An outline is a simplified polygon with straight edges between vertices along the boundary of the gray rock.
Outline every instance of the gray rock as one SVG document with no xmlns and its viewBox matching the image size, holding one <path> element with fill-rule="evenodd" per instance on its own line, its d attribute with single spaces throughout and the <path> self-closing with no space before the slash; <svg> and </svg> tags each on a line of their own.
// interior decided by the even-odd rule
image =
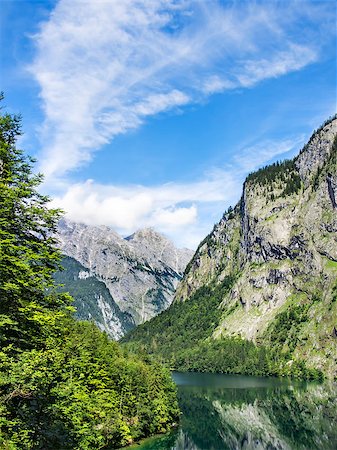
<svg viewBox="0 0 337 450">
<path fill-rule="evenodd" d="M 127 238 L 123 238 L 107 226 L 89 226 L 64 219 L 59 222 L 58 237 L 59 247 L 63 254 L 76 260 L 87 270 L 87 274 L 78 273 L 79 279 L 93 277 L 104 283 L 110 293 L 111 297 L 121 312 L 132 318 L 135 325 L 140 324 L 161 312 L 171 304 L 176 287 L 182 276 L 186 266 L 194 252 L 187 249 L 177 249 L 170 240 L 150 228 L 140 230 Z M 124 331 L 123 326 L 114 324 L 114 310 L 106 299 L 99 297 L 96 305 L 102 312 L 99 325 L 116 338 L 120 338 Z"/>
<path fill-rule="evenodd" d="M 303 149 L 296 159 L 295 163 L 298 169 L 300 175 L 306 186 L 308 186 L 319 168 L 320 170 L 326 162 L 331 153 L 331 145 L 337 132 L 337 123 L 336 119 L 329 122 L 318 132 L 313 134 L 307 145 Z"/>
<path fill-rule="evenodd" d="M 212 337 L 217 338 L 226 335 L 238 335 L 247 339 L 262 342 L 267 338 L 268 328 L 277 315 L 292 303 L 307 302 L 310 306 L 309 322 L 303 329 L 303 344 L 296 348 L 297 355 L 310 360 L 311 366 L 322 369 L 330 376 L 337 376 L 337 347 L 324 326 L 333 328 L 337 322 L 336 285 L 337 263 L 337 216 L 336 212 L 337 184 L 337 118 L 335 117 L 325 123 L 311 138 L 297 158 L 282 165 L 276 165 L 260 170 L 248 177 L 244 185 L 241 199 L 234 209 L 229 210 L 200 245 L 192 259 L 177 290 L 175 301 L 185 301 L 200 288 L 206 285 L 220 284 L 226 275 L 236 275 L 236 281 L 231 291 L 222 300 L 223 316 Z M 327 358 L 328 352 L 333 357 Z"/>
</svg>

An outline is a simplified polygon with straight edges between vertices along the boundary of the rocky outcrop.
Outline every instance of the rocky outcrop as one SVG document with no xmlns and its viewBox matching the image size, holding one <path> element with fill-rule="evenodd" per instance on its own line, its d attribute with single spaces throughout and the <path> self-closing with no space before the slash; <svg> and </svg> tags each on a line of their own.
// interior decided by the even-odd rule
<svg viewBox="0 0 337 450">
<path fill-rule="evenodd" d="M 326 163 L 329 158 L 334 158 L 336 163 L 336 155 L 331 154 L 331 145 L 335 138 L 337 130 L 336 119 L 332 120 L 329 120 L 313 134 L 309 141 L 302 150 L 296 159 L 295 164 L 304 183 L 306 188 L 310 184 L 317 173 Z"/>
<path fill-rule="evenodd" d="M 126 332 L 135 327 L 134 322 L 130 314 L 121 311 L 119 307 L 114 300 L 104 283 L 100 281 L 76 260 L 65 255 L 62 261 L 64 271 L 56 273 L 54 276 L 56 283 L 61 285 L 58 290 L 65 292 L 69 292 L 74 299 L 74 307 L 76 308 L 75 317 L 81 320 L 85 320 L 94 321 L 100 329 L 117 339 L 121 338 Z"/>
<path fill-rule="evenodd" d="M 58 237 L 59 247 L 65 255 L 74 259 L 83 267 L 86 272 L 80 271 L 76 275 L 79 280 L 90 277 L 95 279 L 104 284 L 111 298 L 97 298 L 97 307 L 100 312 L 98 323 L 114 337 L 119 338 L 129 326 L 130 317 L 134 325 L 142 323 L 167 308 L 172 301 L 176 287 L 193 252 L 187 249 L 176 249 L 170 240 L 151 229 L 140 230 L 127 238 L 123 238 L 106 226 L 90 226 L 72 222 L 68 220 L 62 220 L 59 225 Z M 114 323 L 116 317 L 115 304 L 122 314 L 126 314 L 127 322 L 116 330 Z"/>
<path fill-rule="evenodd" d="M 331 202 L 332 205 L 335 210 L 337 207 L 335 191 L 337 190 L 336 183 L 332 174 L 330 173 L 328 173 L 326 180 L 327 180 L 328 190 Z"/>
<path fill-rule="evenodd" d="M 337 375 L 337 349 L 330 332 L 337 323 L 336 279 L 337 275 L 337 216 L 336 212 L 337 180 L 337 117 L 326 122 L 311 138 L 298 157 L 293 160 L 268 166 L 248 176 L 244 185 L 242 197 L 238 205 L 226 212 L 210 234 L 200 245 L 192 259 L 177 290 L 175 301 L 185 301 L 202 286 L 209 284 L 218 284 L 229 274 L 237 276 L 234 286 L 222 300 L 223 317 L 214 334 L 215 338 L 228 335 L 238 335 L 257 342 L 267 342 L 271 337 L 270 327 L 279 314 L 295 304 L 308 311 L 306 320 L 299 326 L 295 354 L 308 360 L 310 366 L 321 368 L 330 375 Z"/>
</svg>

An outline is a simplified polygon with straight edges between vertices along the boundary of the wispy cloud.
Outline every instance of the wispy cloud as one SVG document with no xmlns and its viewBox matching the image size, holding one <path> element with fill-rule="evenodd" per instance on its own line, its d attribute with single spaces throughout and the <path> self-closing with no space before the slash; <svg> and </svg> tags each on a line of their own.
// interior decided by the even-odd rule
<svg viewBox="0 0 337 450">
<path fill-rule="evenodd" d="M 234 163 L 239 170 L 246 174 L 253 171 L 277 157 L 285 158 L 286 156 L 291 157 L 294 155 L 290 152 L 298 151 L 302 147 L 305 142 L 305 138 L 304 134 L 299 136 L 295 136 L 290 139 L 286 139 L 279 141 L 266 140 L 241 149 L 234 157 Z"/>
<path fill-rule="evenodd" d="M 64 209 L 70 219 L 94 225 L 107 224 L 123 235 L 127 235 L 142 227 L 152 226 L 171 237 L 178 245 L 195 248 L 200 241 L 210 230 L 210 223 L 218 221 L 219 216 L 227 206 L 235 204 L 241 194 L 241 184 L 246 174 L 261 165 L 269 162 L 277 156 L 282 157 L 298 149 L 303 142 L 303 136 L 298 136 L 291 139 L 280 141 L 266 141 L 247 147 L 239 149 L 231 164 L 223 168 L 214 169 L 208 173 L 199 181 L 188 183 L 172 183 L 151 187 L 131 185 L 127 186 L 102 185 L 91 180 L 68 186 L 65 193 L 54 198 L 53 205 Z"/>
<path fill-rule="evenodd" d="M 309 64 L 314 62 L 317 58 L 317 52 L 313 49 L 300 45 L 290 44 L 287 50 L 282 50 L 267 58 L 253 60 L 249 59 L 243 63 L 242 67 L 240 67 L 237 77 L 239 86 L 248 87 L 252 86 L 262 80 L 268 78 L 274 78 L 285 74 L 289 72 L 299 70 Z"/>
<path fill-rule="evenodd" d="M 226 207 L 236 202 L 241 194 L 241 184 L 246 174 L 277 157 L 282 158 L 300 147 L 303 142 L 303 135 L 275 141 L 269 139 L 239 148 L 227 166 L 211 170 L 197 181 L 153 186 L 123 185 L 104 185 L 92 180 L 71 184 L 70 173 L 92 160 L 96 151 L 105 145 L 105 151 L 114 151 L 113 138 L 141 126 L 152 116 L 169 111 L 182 111 L 187 105 L 205 101 L 212 94 L 235 89 L 249 89 L 262 81 L 300 70 L 319 59 L 324 39 L 332 30 L 329 2 L 276 1 L 166 0 L 59 0 L 53 12 L 35 37 L 36 56 L 29 69 L 39 84 L 45 118 L 41 131 L 40 169 L 45 174 L 51 190 L 58 193 L 52 203 L 64 209 L 72 220 L 93 224 L 108 224 L 125 236 L 143 226 L 153 226 L 172 237 L 178 244 L 195 247 Z"/>
<path fill-rule="evenodd" d="M 232 2 L 184 0 L 128 0 L 118 1 L 60 0 L 47 22 L 42 24 L 40 33 L 36 37 L 37 55 L 30 69 L 40 86 L 45 118 L 41 134 L 43 145 L 40 156 L 41 168 L 47 178 L 59 177 L 91 160 L 95 151 L 112 140 L 117 135 L 138 127 L 150 116 L 202 100 L 213 93 L 240 87 L 250 87 L 264 79 L 279 76 L 302 68 L 318 59 L 319 48 L 304 37 L 298 41 L 289 38 L 287 31 L 297 24 L 301 16 L 297 2 Z"/>
</svg>

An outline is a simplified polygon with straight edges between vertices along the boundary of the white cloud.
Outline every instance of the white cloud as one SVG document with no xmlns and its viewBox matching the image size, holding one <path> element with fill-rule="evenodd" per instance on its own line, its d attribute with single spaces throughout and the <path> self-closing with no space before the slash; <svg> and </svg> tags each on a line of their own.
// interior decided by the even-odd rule
<svg viewBox="0 0 337 450">
<path fill-rule="evenodd" d="M 187 0 L 179 2 L 172 0 L 60 0 L 48 21 L 42 24 L 40 32 L 35 36 L 37 55 L 30 69 L 40 86 L 45 118 L 41 139 L 43 146 L 40 157 L 41 169 L 47 178 L 59 177 L 91 160 L 95 151 L 112 140 L 117 135 L 138 127 L 150 116 L 198 101 L 211 94 L 238 87 L 249 87 L 266 78 L 279 76 L 301 68 L 317 59 L 317 51 L 312 45 L 289 41 L 285 32 L 300 16 L 298 10 L 292 15 L 292 6 L 276 2 L 274 8 L 271 3 L 239 2 L 224 4 L 216 0 L 205 1 Z"/>
<path fill-rule="evenodd" d="M 317 52 L 313 49 L 300 45 L 290 44 L 287 50 L 280 51 L 268 58 L 264 58 L 259 60 L 248 60 L 244 62 L 237 77 L 239 84 L 244 87 L 249 87 L 266 78 L 274 78 L 285 74 L 289 72 L 301 69 L 307 65 L 316 61 L 317 59 Z"/>
<path fill-rule="evenodd" d="M 196 226 L 198 221 L 203 219 L 198 215 L 205 205 L 212 204 L 224 204 L 236 201 L 240 188 L 240 181 L 225 171 L 198 182 L 187 184 L 179 184 L 175 183 L 152 187 L 138 186 L 122 186 L 102 185 L 89 180 L 87 182 L 70 185 L 64 194 L 54 197 L 51 206 L 63 208 L 71 220 L 77 221 L 89 224 L 107 224 L 120 233 L 127 236 L 137 229 L 151 226 L 170 236 L 182 245 L 188 241 L 187 236 Z M 193 245 L 197 244 L 201 237 L 200 232 L 200 227 L 198 224 L 199 232 Z"/>
<path fill-rule="evenodd" d="M 320 27 L 316 34 L 315 24 L 327 23 L 331 19 L 320 2 L 310 4 L 296 1 L 284 2 L 223 2 L 219 0 L 60 0 L 46 23 L 41 24 L 40 32 L 35 36 L 36 56 L 30 70 L 40 86 L 45 119 L 41 132 L 40 170 L 46 175 L 50 191 L 57 191 L 53 204 L 65 210 L 69 218 L 91 224 L 107 224 L 125 236 L 142 227 L 152 226 L 169 235 L 177 244 L 195 247 L 210 229 L 210 223 L 217 221 L 226 207 L 236 202 L 241 194 L 241 183 L 246 174 L 279 155 L 287 154 L 300 146 L 303 138 L 299 137 L 279 142 L 266 141 L 239 149 L 228 167 L 212 170 L 200 180 L 188 183 L 173 183 L 149 187 L 132 185 L 103 185 L 93 181 L 73 183 L 65 175 L 91 161 L 95 152 L 119 135 L 139 127 L 150 117 L 170 110 L 179 111 L 187 105 L 203 101 L 212 94 L 238 88 L 250 88 L 265 79 L 277 77 L 302 68 L 318 60 L 325 27 Z M 311 23 L 303 28 L 302 16 Z M 113 144 L 104 150 L 113 151 Z"/>
<path fill-rule="evenodd" d="M 267 140 L 244 148 L 237 152 L 234 158 L 235 163 L 239 166 L 241 170 L 245 173 L 253 171 L 272 160 L 277 156 L 283 155 L 281 159 L 287 156 L 293 157 L 287 153 L 297 151 L 301 148 L 305 141 L 305 135 L 299 135 L 301 136 L 296 136 L 291 139 L 287 139 L 279 141 L 275 141 Z"/>
<path fill-rule="evenodd" d="M 230 205 L 234 205 L 241 195 L 242 181 L 247 173 L 277 157 L 299 149 L 303 142 L 303 136 L 297 136 L 290 140 L 278 141 L 265 141 L 259 144 L 239 149 L 232 162 L 235 166 L 235 171 L 230 164 L 226 168 L 214 169 L 205 175 L 202 180 L 185 184 L 173 183 L 150 187 L 133 185 L 125 186 L 103 185 L 90 180 L 84 183 L 79 183 L 68 186 L 64 194 L 54 197 L 52 205 L 64 209 L 70 219 L 76 221 L 94 225 L 106 224 L 110 226 L 122 235 L 128 235 L 141 228 L 151 226 L 166 234 L 179 245 L 195 248 L 202 239 L 210 230 L 212 223 L 217 222 L 225 209 Z"/>
<path fill-rule="evenodd" d="M 202 87 L 202 91 L 206 94 L 211 94 L 224 91 L 224 90 L 228 89 L 232 89 L 239 86 L 238 85 L 238 84 L 233 81 L 222 79 L 218 76 L 214 75 L 205 80 L 205 81 Z"/>
</svg>

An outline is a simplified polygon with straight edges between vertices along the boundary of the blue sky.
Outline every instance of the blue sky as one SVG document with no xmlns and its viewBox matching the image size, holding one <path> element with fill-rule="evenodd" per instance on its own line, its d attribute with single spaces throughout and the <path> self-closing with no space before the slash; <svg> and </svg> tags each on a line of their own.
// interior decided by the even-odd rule
<svg viewBox="0 0 337 450">
<path fill-rule="evenodd" d="M 7 110 L 23 114 L 24 137 L 19 141 L 22 148 L 38 158 L 38 168 L 46 175 L 43 190 L 54 198 L 53 205 L 62 207 L 71 219 L 91 224 L 107 224 L 123 235 L 127 235 L 139 228 L 151 226 L 172 238 L 178 245 L 194 248 L 220 218 L 225 209 L 240 198 L 243 178 L 251 171 L 270 162 L 292 156 L 298 152 L 315 128 L 336 111 L 336 6 L 333 0 L 228 1 L 214 0 L 66 0 L 54 1 L 4 0 L 1 13 L 1 88 L 5 93 Z"/>
</svg>

